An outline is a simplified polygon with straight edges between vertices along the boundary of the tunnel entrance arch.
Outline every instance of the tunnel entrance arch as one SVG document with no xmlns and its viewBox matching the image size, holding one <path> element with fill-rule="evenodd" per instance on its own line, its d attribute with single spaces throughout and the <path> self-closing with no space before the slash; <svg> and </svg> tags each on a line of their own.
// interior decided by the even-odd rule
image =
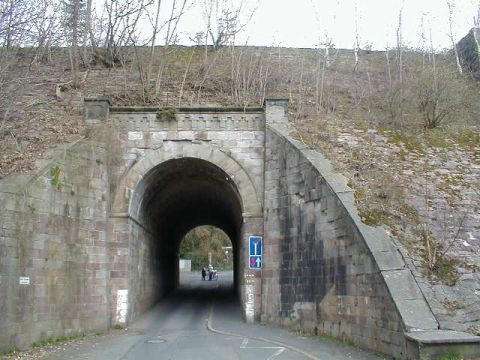
<svg viewBox="0 0 480 360">
<path fill-rule="evenodd" d="M 123 269 L 112 276 L 112 305 L 116 306 L 114 322 L 130 321 L 151 306 L 178 284 L 178 249 L 181 241 L 187 232 L 199 225 L 213 225 L 223 230 L 232 240 L 235 269 L 234 280 L 241 304 L 245 309 L 245 272 L 248 268 L 246 249 L 249 235 L 263 235 L 263 219 L 261 197 L 247 171 L 228 152 L 207 143 L 177 142 L 166 142 L 161 148 L 147 152 L 122 178 L 112 200 L 111 225 L 112 239 L 123 239 L 120 245 L 125 248 L 113 257 L 113 268 Z M 119 314 L 119 293 L 129 296 L 123 308 L 123 313 Z M 250 306 L 247 320 L 253 321 L 254 316 Z M 262 306 L 258 300 L 255 308 L 258 315 Z"/>
</svg>

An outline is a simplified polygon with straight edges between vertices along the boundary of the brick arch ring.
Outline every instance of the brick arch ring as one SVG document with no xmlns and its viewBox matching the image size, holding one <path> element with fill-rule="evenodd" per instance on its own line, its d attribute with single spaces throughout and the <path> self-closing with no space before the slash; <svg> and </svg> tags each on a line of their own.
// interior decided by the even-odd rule
<svg viewBox="0 0 480 360">
<path fill-rule="evenodd" d="M 186 158 L 201 159 L 213 164 L 228 174 L 233 181 L 239 193 L 242 204 L 242 212 L 244 217 L 254 216 L 253 217 L 263 216 L 261 203 L 258 190 L 255 185 L 246 169 L 224 149 L 208 144 L 203 144 L 180 142 L 167 142 L 160 148 L 147 151 L 145 155 L 129 169 L 121 179 L 114 194 L 111 209 L 111 215 L 122 214 L 129 216 L 135 216 L 138 210 L 140 201 L 134 201 L 134 194 L 137 193 L 142 180 L 157 166 L 167 161 L 177 159 Z"/>
</svg>

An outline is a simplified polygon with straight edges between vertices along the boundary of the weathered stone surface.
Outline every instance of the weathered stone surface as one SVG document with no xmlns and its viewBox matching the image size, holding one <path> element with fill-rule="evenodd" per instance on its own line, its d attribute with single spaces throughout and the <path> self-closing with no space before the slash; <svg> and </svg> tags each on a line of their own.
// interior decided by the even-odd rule
<svg viewBox="0 0 480 360">
<path fill-rule="evenodd" d="M 88 124 L 95 124 L 105 120 L 108 118 L 111 105 L 110 101 L 106 99 L 98 98 L 88 98 L 84 100 L 84 109 L 85 119 Z"/>
<path fill-rule="evenodd" d="M 108 267 L 105 238 L 106 208 L 104 199 L 97 195 L 95 189 L 106 189 L 107 185 L 105 152 L 99 135 L 98 141 L 77 142 L 65 150 L 51 162 L 46 162 L 38 173 L 21 177 L 21 181 L 15 176 L 5 179 L 0 188 L 0 201 L 7 206 L 0 210 L 0 239 L 5 239 L 0 245 L 0 271 L 2 275 L 0 305 L 2 312 L 0 319 L 0 348 L 5 349 L 11 346 L 24 347 L 37 339 L 96 329 L 108 328 L 110 315 L 106 291 Z M 19 284 L 19 277 L 28 277 L 29 283 Z"/>
</svg>

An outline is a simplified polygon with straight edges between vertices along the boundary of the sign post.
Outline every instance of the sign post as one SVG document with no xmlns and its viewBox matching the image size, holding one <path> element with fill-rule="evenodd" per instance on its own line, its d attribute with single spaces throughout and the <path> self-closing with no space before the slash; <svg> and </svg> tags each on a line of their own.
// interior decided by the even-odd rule
<svg viewBox="0 0 480 360">
<path fill-rule="evenodd" d="M 250 236 L 249 239 L 249 269 L 261 269 L 262 267 L 262 263 L 263 247 L 262 249 L 263 242 L 263 238 L 260 236 Z"/>
</svg>

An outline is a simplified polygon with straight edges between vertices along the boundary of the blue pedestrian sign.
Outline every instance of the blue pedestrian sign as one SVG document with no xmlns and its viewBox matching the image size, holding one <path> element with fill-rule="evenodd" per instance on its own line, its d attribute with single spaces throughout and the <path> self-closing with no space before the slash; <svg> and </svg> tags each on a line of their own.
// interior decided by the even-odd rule
<svg viewBox="0 0 480 360">
<path fill-rule="evenodd" d="M 260 236 L 250 236 L 249 239 L 249 268 L 252 269 L 261 269 L 262 267 L 262 251 L 263 253 L 262 244 L 263 238 Z"/>
</svg>

